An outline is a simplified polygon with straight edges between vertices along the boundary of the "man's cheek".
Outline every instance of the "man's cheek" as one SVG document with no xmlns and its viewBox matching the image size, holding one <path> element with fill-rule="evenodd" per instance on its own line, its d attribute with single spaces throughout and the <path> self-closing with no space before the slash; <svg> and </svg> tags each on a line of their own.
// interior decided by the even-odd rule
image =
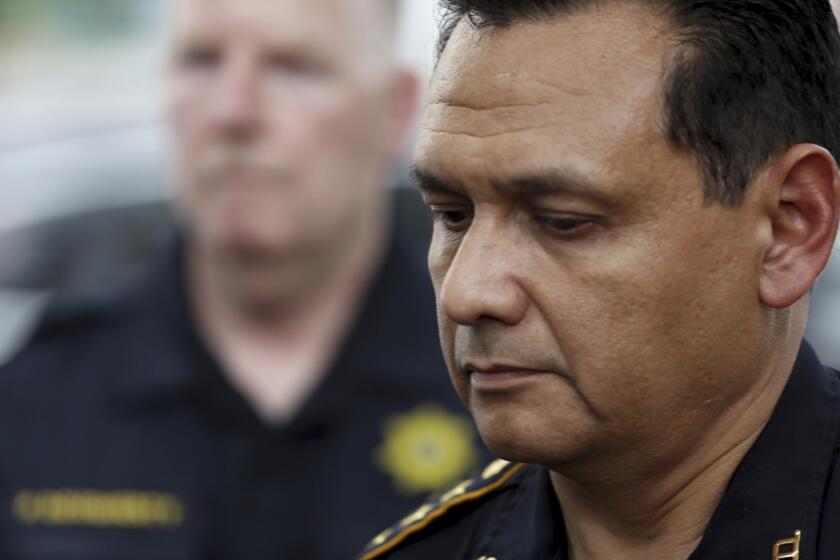
<svg viewBox="0 0 840 560">
<path fill-rule="evenodd" d="M 445 314 L 440 313 L 438 322 L 439 334 L 442 351 L 447 362 L 451 369 L 453 369 L 455 365 L 455 360 L 454 335 L 455 327 L 451 321 L 447 320 Z"/>
<path fill-rule="evenodd" d="M 456 326 L 450 321 L 446 319 L 445 315 L 439 313 L 438 320 L 439 337 L 443 354 L 445 360 L 451 375 L 454 377 L 457 370 L 457 366 L 455 356 L 455 330 Z"/>
</svg>

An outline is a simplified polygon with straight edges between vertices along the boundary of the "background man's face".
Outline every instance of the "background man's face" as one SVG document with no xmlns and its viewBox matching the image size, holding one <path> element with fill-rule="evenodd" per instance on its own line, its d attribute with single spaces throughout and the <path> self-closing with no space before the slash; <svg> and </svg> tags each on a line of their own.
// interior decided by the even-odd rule
<svg viewBox="0 0 840 560">
<path fill-rule="evenodd" d="M 661 83 L 664 59 L 671 48 L 666 23 L 633 5 L 615 3 L 543 24 L 520 23 L 509 28 L 477 31 L 463 23 L 457 29 L 438 68 L 417 146 L 416 163 L 426 199 L 437 215 L 429 262 L 438 300 L 442 344 L 455 387 L 470 409 L 489 448 L 505 458 L 556 465 L 599 454 L 611 456 L 643 447 L 665 455 L 694 444 L 719 412 L 744 396 L 760 365 L 765 314 L 757 297 L 761 234 L 755 196 L 749 193 L 743 207 L 730 209 L 704 202 L 701 181 L 693 158 L 673 151 L 661 133 Z"/>
<path fill-rule="evenodd" d="M 395 150 L 391 118 L 392 61 L 388 58 L 389 23 L 385 3 L 374 0 L 178 0 L 174 50 L 169 89 L 170 108 L 180 160 L 180 198 L 195 241 L 212 252 L 289 261 L 323 258 L 324 252 L 341 252 L 378 198 L 388 165 Z"/>
</svg>

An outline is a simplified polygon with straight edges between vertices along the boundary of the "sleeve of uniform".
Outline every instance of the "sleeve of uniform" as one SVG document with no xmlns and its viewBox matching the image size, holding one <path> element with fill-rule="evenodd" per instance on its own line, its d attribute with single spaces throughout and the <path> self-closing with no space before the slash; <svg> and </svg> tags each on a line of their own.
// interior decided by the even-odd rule
<svg viewBox="0 0 840 560">
<path fill-rule="evenodd" d="M 470 548 L 473 540 L 479 537 L 484 520 L 493 516 L 493 508 L 490 499 L 501 490 L 524 466 L 497 459 L 478 474 L 461 482 L 448 491 L 428 501 L 398 523 L 382 532 L 370 542 L 360 556 L 361 560 L 405 560 L 437 558 L 462 558 Z"/>
</svg>

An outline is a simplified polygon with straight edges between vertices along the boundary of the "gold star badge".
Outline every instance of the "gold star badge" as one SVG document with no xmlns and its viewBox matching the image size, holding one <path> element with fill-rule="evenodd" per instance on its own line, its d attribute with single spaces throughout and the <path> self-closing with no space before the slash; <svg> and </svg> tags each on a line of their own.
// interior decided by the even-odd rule
<svg viewBox="0 0 840 560">
<path fill-rule="evenodd" d="M 376 463 L 393 477 L 397 489 L 404 494 L 415 495 L 439 491 L 463 476 L 466 472 L 475 467 L 479 457 L 475 444 L 475 432 L 471 422 L 466 417 L 452 413 L 435 404 L 424 404 L 410 412 L 389 418 L 384 425 L 384 440 L 376 452 Z"/>
</svg>

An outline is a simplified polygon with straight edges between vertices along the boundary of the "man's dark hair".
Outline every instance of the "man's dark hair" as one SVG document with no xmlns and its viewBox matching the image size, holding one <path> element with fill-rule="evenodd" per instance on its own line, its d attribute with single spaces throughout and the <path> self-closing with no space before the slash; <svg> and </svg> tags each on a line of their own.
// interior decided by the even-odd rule
<svg viewBox="0 0 840 560">
<path fill-rule="evenodd" d="M 728 205 L 739 205 L 752 178 L 770 158 L 799 143 L 814 143 L 827 148 L 836 159 L 840 154 L 840 39 L 828 0 L 440 0 L 445 14 L 438 51 L 441 55 L 456 25 L 465 18 L 477 28 L 508 27 L 518 23 L 546 21 L 597 5 L 626 1 L 650 6 L 674 24 L 676 46 L 665 79 L 663 116 L 666 136 L 673 145 L 694 155 L 704 178 L 706 199 Z"/>
</svg>

